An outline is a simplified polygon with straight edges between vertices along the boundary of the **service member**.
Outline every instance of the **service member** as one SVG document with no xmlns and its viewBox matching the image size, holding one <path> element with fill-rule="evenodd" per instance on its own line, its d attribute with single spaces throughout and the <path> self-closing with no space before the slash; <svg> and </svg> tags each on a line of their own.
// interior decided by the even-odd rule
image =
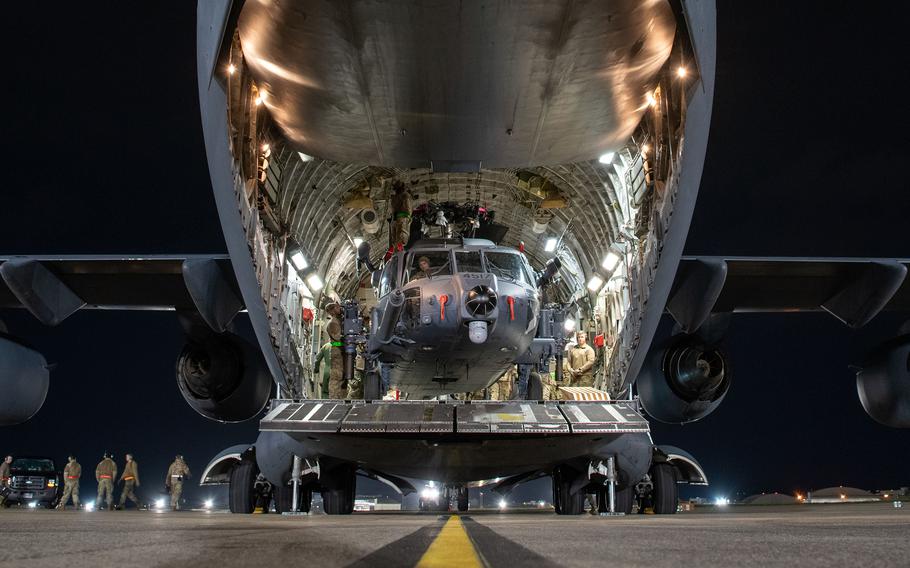
<svg viewBox="0 0 910 568">
<path fill-rule="evenodd" d="M 326 307 L 326 311 L 330 316 L 330 320 L 327 326 L 327 333 L 329 336 L 332 347 L 330 355 L 330 365 L 329 398 L 338 400 L 347 398 L 347 392 L 348 386 L 344 380 L 343 373 L 343 355 L 342 326 L 341 317 L 343 313 L 343 309 L 339 303 L 331 302 Z"/>
<path fill-rule="evenodd" d="M 182 492 L 183 482 L 190 477 L 191 473 L 181 454 L 177 455 L 167 471 L 166 484 L 171 496 L 171 508 L 175 511 L 179 510 L 180 499 Z"/>
<path fill-rule="evenodd" d="M 125 457 L 126 461 L 123 472 L 120 477 L 120 481 L 123 485 L 121 491 L 118 509 L 125 509 L 126 500 L 130 499 L 135 505 L 138 511 L 141 507 L 140 503 L 134 492 L 135 487 L 140 486 L 138 471 L 138 464 L 134 459 L 133 455 L 128 453 Z"/>
<path fill-rule="evenodd" d="M 10 465 L 13 460 L 12 456 L 6 456 L 0 466 L 0 505 L 3 505 L 6 499 L 6 495 L 4 491 L 8 491 L 11 473 Z"/>
<path fill-rule="evenodd" d="M 313 373 L 316 378 L 320 379 L 320 386 L 319 397 L 324 399 L 329 398 L 329 393 L 331 370 L 332 342 L 327 342 L 322 345 L 315 359 Z"/>
<path fill-rule="evenodd" d="M 102 460 L 96 467 L 95 475 L 98 486 L 98 490 L 96 504 L 98 510 L 101 510 L 106 500 L 109 511 L 112 507 L 113 501 L 113 483 L 118 471 L 116 464 L 111 458 L 111 454 L 106 452 Z"/>
<path fill-rule="evenodd" d="M 392 194 L 390 199 L 390 203 L 393 215 L 392 226 L 390 233 L 390 246 L 396 248 L 399 246 L 406 246 L 410 238 L 411 212 L 411 201 L 407 191 L 403 182 L 397 179 L 392 185 Z"/>
<path fill-rule="evenodd" d="M 63 495 L 57 507 L 58 510 L 65 510 L 68 501 L 72 498 L 73 506 L 78 509 L 80 504 L 79 499 L 79 488 L 82 469 L 75 456 L 69 454 L 68 462 L 63 471 L 64 483 L 64 490 Z"/>
<path fill-rule="evenodd" d="M 574 387 L 594 387 L 593 367 L 596 357 L 594 350 L 587 343 L 587 336 L 586 332 L 580 331 L 576 335 L 576 344 L 570 348 L 566 362 L 567 362 L 570 373 L 570 385 Z"/>
</svg>

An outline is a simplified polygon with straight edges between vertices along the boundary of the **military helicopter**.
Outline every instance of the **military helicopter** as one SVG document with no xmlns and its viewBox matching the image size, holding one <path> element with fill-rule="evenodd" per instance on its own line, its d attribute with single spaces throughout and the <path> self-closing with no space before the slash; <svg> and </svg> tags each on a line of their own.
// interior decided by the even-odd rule
<svg viewBox="0 0 910 568">
<path fill-rule="evenodd" d="M 357 301 L 345 300 L 343 329 L 345 379 L 351 380 L 358 344 L 365 355 L 364 398 L 375 399 L 391 385 L 411 399 L 427 399 L 448 394 L 480 391 L 492 384 L 513 365 L 524 365 L 529 381 L 522 393 L 529 399 L 542 399 L 541 372 L 549 372 L 550 362 L 555 359 L 557 379 L 561 379 L 565 312 L 561 305 L 546 303 L 546 287 L 552 282 L 561 264 L 553 258 L 540 274 L 536 273 L 521 250 L 499 245 L 490 240 L 463 236 L 491 223 L 493 214 L 474 204 L 438 203 L 430 202 L 417 207 L 412 227 L 419 232 L 407 248 L 392 249 L 378 270 L 370 261 L 370 246 L 363 242 L 358 249 L 358 263 L 370 270 L 378 304 L 371 312 L 366 334 Z"/>
</svg>

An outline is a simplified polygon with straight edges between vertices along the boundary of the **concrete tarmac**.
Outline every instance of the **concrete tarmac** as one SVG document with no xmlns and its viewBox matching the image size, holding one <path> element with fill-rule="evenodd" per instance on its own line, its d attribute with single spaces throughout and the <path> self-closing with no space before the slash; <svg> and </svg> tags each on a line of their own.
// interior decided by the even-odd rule
<svg viewBox="0 0 910 568">
<path fill-rule="evenodd" d="M 0 560 L 4 565 L 45 567 L 166 566 L 192 567 L 269 566 L 486 566 L 490 567 L 617 566 L 661 567 L 666 566 L 864 566 L 910 566 L 910 506 L 897 510 L 887 503 L 713 508 L 670 516 L 634 515 L 627 517 L 560 517 L 548 512 L 470 512 L 465 514 L 359 513 L 349 516 L 234 515 L 217 512 L 63 512 L 21 509 L 0 510 Z"/>
</svg>

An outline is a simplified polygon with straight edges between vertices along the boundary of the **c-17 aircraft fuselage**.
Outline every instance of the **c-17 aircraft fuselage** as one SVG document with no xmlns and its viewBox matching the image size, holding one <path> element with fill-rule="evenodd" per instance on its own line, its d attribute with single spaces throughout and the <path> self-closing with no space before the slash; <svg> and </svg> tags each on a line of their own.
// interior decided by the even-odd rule
<svg viewBox="0 0 910 568">
<path fill-rule="evenodd" d="M 351 513 L 358 474 L 387 481 L 404 492 L 413 489 L 406 477 L 440 480 L 460 508 L 467 508 L 467 486 L 492 481 L 501 492 L 537 476 L 552 476 L 556 512 L 575 515 L 583 510 L 585 492 L 598 494 L 602 509 L 631 510 L 634 502 L 662 513 L 676 512 L 676 484 L 708 481 L 695 460 L 680 449 L 653 444 L 646 417 L 677 424 L 703 419 L 721 404 L 733 380 L 722 339 L 735 313 L 755 311 L 825 311 L 858 330 L 883 310 L 910 311 L 907 259 L 683 257 L 705 161 L 714 92 L 716 39 L 714 2 L 701 0 L 487 3 L 361 2 L 335 3 L 304 0 L 280 3 L 199 1 L 197 24 L 198 90 L 207 161 L 228 255 L 0 257 L 0 308 L 25 308 L 45 325 L 59 325 L 80 308 L 174 309 L 188 337 L 176 365 L 178 387 L 190 407 L 219 422 L 260 418 L 260 436 L 218 454 L 203 474 L 203 483 L 230 483 L 232 511 L 251 512 L 257 501 L 273 500 L 279 510 L 307 509 L 313 492 L 322 492 L 328 513 Z M 515 363 L 547 371 L 569 337 L 562 329 L 562 313 L 600 341 L 593 371 L 596 390 L 610 400 L 460 400 L 447 395 L 482 390 Z M 871 354 L 856 376 L 860 402 L 871 417 L 886 426 L 910 427 L 910 337 L 903 328 Z M 0 323 L 0 425 L 20 423 L 36 413 L 45 399 L 51 374 L 43 356 Z M 372 392 L 361 400 L 319 400 L 314 360 L 328 338 L 324 308 L 330 303 L 375 308 L 365 328 L 358 308 L 345 316 L 343 345 L 348 365 L 359 348 Z M 393 200 L 392 187 L 404 187 L 413 202 L 497 213 L 436 240 L 416 237 L 399 249 L 391 231 L 418 210 Z M 406 400 L 379 400 L 375 375 L 384 373 Z M 232 322 L 245 311 L 255 337 L 242 337 Z M 658 335 L 658 323 L 668 314 L 676 324 L 668 337 Z M 372 283 L 363 266 L 376 268 Z"/>
</svg>

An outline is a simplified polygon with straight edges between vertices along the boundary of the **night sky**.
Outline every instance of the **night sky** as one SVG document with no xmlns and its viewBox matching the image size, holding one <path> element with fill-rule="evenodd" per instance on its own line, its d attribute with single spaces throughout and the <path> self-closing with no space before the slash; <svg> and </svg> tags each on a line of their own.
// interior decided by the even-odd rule
<svg viewBox="0 0 910 568">
<path fill-rule="evenodd" d="M 908 18 L 888 5 L 837 10 L 830 3 L 770 2 L 749 8 L 743 2 L 718 3 L 718 65 L 711 137 L 699 201 L 686 249 L 687 254 L 910 257 L 906 220 L 910 205 L 904 162 L 910 150 L 905 100 L 910 57 L 903 38 Z M 225 249 L 212 198 L 199 117 L 195 69 L 195 3 L 105 3 L 61 9 L 17 4 L 6 19 L 3 199 L 0 208 L 0 254 L 85 254 L 222 253 Z M 826 314 L 737 315 L 727 339 L 736 378 L 722 407 L 704 420 L 684 427 L 653 424 L 654 441 L 682 446 L 700 459 L 713 486 L 688 493 L 706 495 L 803 490 L 843 484 L 871 489 L 910 485 L 910 432 L 879 426 L 861 410 L 849 364 L 858 364 L 871 347 L 894 335 L 903 318 L 887 313 L 859 332 L 851 332 Z M 105 451 L 136 454 L 148 498 L 161 490 L 167 463 L 181 451 L 196 474 L 223 446 L 254 441 L 257 422 L 226 426 L 203 419 L 185 404 L 175 385 L 174 362 L 184 340 L 175 316 L 167 312 L 79 312 L 55 329 L 44 328 L 22 310 L 0 314 L 10 329 L 58 364 L 44 409 L 26 425 L 0 429 L 0 453 L 50 455 L 62 461 L 72 451 L 89 471 Z M 94 485 L 85 479 L 83 493 L 93 497 Z"/>
</svg>

